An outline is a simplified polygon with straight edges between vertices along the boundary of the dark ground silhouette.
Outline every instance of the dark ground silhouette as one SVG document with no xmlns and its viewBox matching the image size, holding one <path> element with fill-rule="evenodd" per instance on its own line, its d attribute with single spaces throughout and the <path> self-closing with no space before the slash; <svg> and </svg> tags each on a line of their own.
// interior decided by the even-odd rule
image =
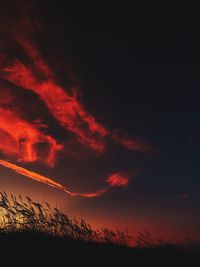
<svg viewBox="0 0 200 267">
<path fill-rule="evenodd" d="M 175 245 L 165 244 L 164 242 L 152 243 L 152 238 L 148 232 L 140 233 L 137 245 L 137 247 L 128 247 L 128 233 L 118 231 L 115 232 L 106 228 L 100 229 L 94 229 L 83 220 L 78 220 L 74 217 L 72 218 L 63 213 L 56 208 L 52 208 L 48 203 L 38 203 L 33 201 L 28 197 L 24 200 L 20 195 L 17 199 L 14 195 L 9 196 L 4 192 L 0 193 L 0 251 L 1 263 L 4 262 L 0 266 L 9 266 L 10 261 L 13 265 L 38 266 L 48 266 L 52 264 L 55 266 L 111 266 L 120 264 L 120 266 L 175 266 L 179 266 L 183 264 L 187 266 L 200 266 L 200 247 L 193 242 L 189 244 Z"/>
<path fill-rule="evenodd" d="M 13 261 L 16 264 L 24 264 L 27 266 L 34 264 L 38 266 L 53 264 L 57 266 L 104 266 L 120 264 L 120 266 L 173 266 L 183 264 L 187 264 L 183 266 L 200 266 L 200 252 L 199 248 L 189 247 L 187 248 L 169 245 L 162 245 L 153 247 L 141 248 L 130 248 L 125 246 L 113 244 L 74 240 L 64 238 L 54 237 L 42 233 L 26 232 L 19 233 L 0 233 L 1 260 L 5 257 L 7 262 Z"/>
</svg>

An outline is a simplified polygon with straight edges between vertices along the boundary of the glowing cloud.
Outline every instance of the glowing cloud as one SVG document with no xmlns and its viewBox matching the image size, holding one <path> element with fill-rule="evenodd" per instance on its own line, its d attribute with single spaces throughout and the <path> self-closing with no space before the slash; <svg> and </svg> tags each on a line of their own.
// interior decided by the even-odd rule
<svg viewBox="0 0 200 267">
<path fill-rule="evenodd" d="M 84 145 L 99 153 L 103 153 L 105 148 L 105 143 L 103 139 L 108 133 L 108 130 L 98 123 L 95 118 L 86 111 L 81 103 L 77 100 L 76 93 L 69 94 L 61 87 L 51 78 L 47 77 L 43 80 L 40 80 L 34 73 L 31 68 L 18 61 L 12 65 L 3 69 L 6 74 L 6 79 L 12 83 L 25 89 L 30 90 L 39 96 L 41 100 L 45 103 L 50 112 L 59 122 L 65 129 L 75 134 L 78 140 Z M 43 74 L 46 76 L 46 73 L 41 73 Z"/>
<path fill-rule="evenodd" d="M 108 189 L 97 190 L 99 191 L 88 193 L 82 193 L 72 192 L 62 185 L 56 182 L 52 179 L 34 172 L 28 170 L 15 164 L 8 162 L 9 161 L 0 160 L 0 165 L 10 169 L 19 174 L 42 183 L 60 189 L 66 193 L 71 196 L 78 196 L 88 198 L 93 198 L 98 197 L 104 194 L 107 190 Z"/>
<path fill-rule="evenodd" d="M 129 184 L 130 176 L 128 173 L 120 172 L 116 173 L 114 173 L 110 175 L 106 181 L 110 186 L 115 187 L 127 186 Z"/>
<path fill-rule="evenodd" d="M 131 136 L 127 133 L 121 130 L 114 130 L 111 135 L 112 140 L 120 144 L 125 148 L 129 150 L 132 150 L 141 152 L 145 154 L 151 154 L 149 155 L 156 154 L 158 151 L 151 143 L 144 139 L 139 137 L 133 137 Z"/>
<path fill-rule="evenodd" d="M 97 122 L 95 118 L 87 112 L 83 106 L 78 100 L 75 93 L 69 94 L 51 78 L 46 77 L 45 80 L 40 80 L 31 68 L 18 61 L 12 65 L 3 69 L 6 74 L 6 79 L 12 83 L 25 89 L 30 90 L 37 94 L 46 105 L 51 113 L 60 123 L 65 129 L 75 134 L 78 140 L 84 145 L 101 154 L 105 151 L 106 144 L 105 139 L 106 136 L 110 136 L 112 140 L 120 144 L 126 149 L 138 151 L 147 154 L 155 154 L 157 151 L 151 143 L 139 137 L 132 137 L 127 133 L 120 130 L 115 130 L 111 132 L 103 126 Z M 45 75 L 52 73 L 41 59 L 43 63 L 41 68 L 39 65 L 39 69 L 47 69 L 43 74 Z M 35 63 L 36 67 L 39 63 Z"/>
<path fill-rule="evenodd" d="M 46 135 L 39 130 L 36 125 L 27 122 L 22 119 L 12 112 L 4 109 L 0 107 L 0 136 L 1 140 L 0 145 L 0 150 L 4 155 L 15 157 L 18 161 L 25 162 L 44 161 L 47 165 L 52 166 L 55 164 L 55 157 L 57 152 L 62 149 L 62 146 L 58 144 L 54 138 L 48 135 Z M 41 143 L 46 145 L 44 156 L 41 155 L 39 147 Z"/>
<path fill-rule="evenodd" d="M 63 191 L 69 195 L 75 197 L 94 198 L 99 197 L 103 195 L 108 191 L 110 187 L 123 187 L 128 185 L 130 178 L 131 177 L 127 174 L 123 173 L 115 173 L 109 176 L 107 180 L 106 181 L 109 185 L 108 187 L 92 192 L 86 193 L 72 192 L 64 186 L 56 182 L 51 178 L 42 175 L 32 171 L 26 169 L 17 165 L 4 160 L 0 160 L 0 165 L 12 170 L 17 173 L 31 179 L 47 185 L 53 187 L 57 188 Z"/>
</svg>

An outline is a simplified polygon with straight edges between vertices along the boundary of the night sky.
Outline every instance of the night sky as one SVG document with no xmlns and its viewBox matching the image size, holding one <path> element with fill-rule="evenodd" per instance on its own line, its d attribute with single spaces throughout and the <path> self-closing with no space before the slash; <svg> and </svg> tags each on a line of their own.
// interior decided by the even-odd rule
<svg viewBox="0 0 200 267">
<path fill-rule="evenodd" d="M 0 13 L 0 62 L 1 66 L 0 79 L 0 159 L 52 179 L 72 192 L 83 194 L 92 192 L 100 195 L 95 197 L 71 196 L 60 190 L 30 179 L 0 165 L 0 191 L 28 196 L 37 200 L 44 200 L 59 207 L 66 212 L 84 218 L 96 227 L 107 226 L 114 229 L 128 229 L 131 234 L 136 235 L 138 231 L 148 230 L 154 235 L 175 242 L 183 241 L 187 238 L 200 238 L 199 224 L 200 184 L 199 152 L 200 146 L 199 106 L 200 70 L 200 32 L 181 21 L 175 26 L 169 24 L 169 18 L 155 18 L 153 14 L 143 10 L 133 10 L 128 6 L 89 6 L 71 6 L 63 1 L 10 1 L 2 5 Z M 63 101 L 52 104 L 57 95 L 49 96 L 40 93 L 42 89 L 37 82 L 51 80 L 52 72 L 57 84 L 80 104 L 84 111 L 100 125 L 106 133 L 99 132 L 93 133 L 82 121 L 86 116 L 81 114 L 64 125 L 59 110 L 55 111 Z M 15 132 L 13 116 L 21 119 L 39 131 L 39 139 L 34 142 L 35 157 L 26 154 L 24 146 L 30 135 L 15 140 L 9 129 Z M 34 83 L 18 70 L 23 79 L 16 78 L 15 67 L 19 67 L 19 61 L 30 69 L 38 80 Z M 52 149 L 53 153 L 56 145 L 55 159 L 49 164 L 46 160 Z M 39 52 L 27 48 L 27 43 Z M 47 96 L 50 102 L 43 100 Z"/>
</svg>

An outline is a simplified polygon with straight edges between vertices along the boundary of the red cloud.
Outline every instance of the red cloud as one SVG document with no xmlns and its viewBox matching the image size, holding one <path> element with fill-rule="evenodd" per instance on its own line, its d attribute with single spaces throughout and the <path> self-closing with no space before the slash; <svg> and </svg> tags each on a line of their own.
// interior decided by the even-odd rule
<svg viewBox="0 0 200 267">
<path fill-rule="evenodd" d="M 43 75 L 47 77 L 44 79 L 39 79 L 34 72 L 32 67 L 26 65 L 18 61 L 8 67 L 4 68 L 4 73 L 6 73 L 6 79 L 12 83 L 25 89 L 30 90 L 37 94 L 46 105 L 50 112 L 60 123 L 65 129 L 75 134 L 77 140 L 84 145 L 101 154 L 105 151 L 106 144 L 105 139 L 106 136 L 110 136 L 112 140 L 120 144 L 126 149 L 138 151 L 147 154 L 154 154 L 158 151 L 150 142 L 138 137 L 132 137 L 127 133 L 120 130 L 114 130 L 112 133 L 107 129 L 96 121 L 96 119 L 86 111 L 84 107 L 77 98 L 75 93 L 71 94 L 68 93 L 53 80 L 51 72 L 42 60 L 41 60 L 40 64 L 36 63 L 34 64 L 39 68 L 36 70 L 43 70 Z M 45 75 L 51 75 L 49 77 Z"/>
<path fill-rule="evenodd" d="M 151 143 L 144 139 L 139 137 L 133 137 L 131 136 L 127 133 L 121 130 L 114 130 L 111 135 L 112 140 L 120 144 L 125 148 L 129 150 L 133 150 L 141 152 L 145 154 L 154 154 L 158 152 L 158 151 Z"/>
<path fill-rule="evenodd" d="M 54 138 L 41 132 L 35 125 L 28 122 L 22 119 L 12 112 L 4 109 L 0 107 L 0 136 L 1 140 L 0 145 L 0 151 L 7 155 L 7 156 L 11 156 L 15 158 L 19 161 L 25 162 L 44 161 L 47 165 L 52 166 L 55 164 L 55 156 L 58 151 L 62 149 L 62 146 L 58 144 Z M 44 157 L 41 155 L 39 147 L 41 144 L 45 144 L 45 153 Z"/>
<path fill-rule="evenodd" d="M 24 51 L 27 56 L 32 60 L 32 65 L 23 64 L 23 61 L 16 61 L 11 63 L 10 66 L 4 68 L 4 74 L 6 74 L 5 78 L 13 84 L 28 90 L 30 90 L 39 96 L 42 101 L 46 104 L 46 106 L 53 117 L 60 123 L 62 127 L 74 134 L 79 142 L 100 154 L 104 152 L 106 144 L 105 143 L 104 137 L 108 135 L 108 130 L 98 122 L 95 117 L 89 114 L 77 98 L 77 95 L 73 87 L 71 94 L 68 92 L 57 83 L 54 73 L 45 61 L 36 46 L 30 40 L 33 38 L 27 33 L 31 30 L 33 32 L 31 22 L 27 19 L 18 23 L 19 30 L 15 29 L 13 32 L 13 36 L 15 40 Z"/>
<path fill-rule="evenodd" d="M 98 197 L 106 193 L 108 189 L 107 188 L 95 191 L 96 192 L 84 193 L 72 192 L 64 186 L 56 182 L 52 179 L 50 178 L 28 170 L 15 164 L 13 164 L 7 161 L 1 160 L 0 161 L 0 165 L 1 165 L 12 170 L 17 173 L 22 175 L 33 180 L 35 180 L 41 183 L 46 184 L 49 186 L 51 186 L 60 189 L 69 195 L 74 197 L 79 196 L 79 197 L 92 198 Z"/>
<path fill-rule="evenodd" d="M 127 186 L 129 182 L 130 178 L 130 176 L 126 173 L 115 173 L 109 176 L 106 182 L 109 184 L 109 187 L 104 188 L 96 191 L 94 192 L 85 193 L 73 192 L 61 184 L 60 184 L 56 182 L 52 179 L 32 171 L 30 171 L 25 168 L 21 167 L 17 165 L 4 160 L 0 160 L 0 165 L 1 165 L 12 170 L 17 173 L 22 175 L 33 180 L 35 180 L 41 183 L 60 189 L 69 195 L 75 197 L 95 198 L 104 195 L 109 189 L 111 187 Z"/>
<path fill-rule="evenodd" d="M 117 172 L 119 173 L 114 173 L 110 175 L 106 181 L 110 186 L 114 187 L 127 186 L 129 184 L 130 176 L 129 174 L 122 172 Z"/>
<path fill-rule="evenodd" d="M 89 147 L 95 151 L 99 153 L 103 153 L 105 146 L 104 138 L 108 133 L 108 131 L 96 121 L 96 119 L 86 111 L 82 105 L 77 99 L 75 94 L 70 95 L 61 87 L 54 81 L 47 77 L 44 81 L 39 79 L 33 72 L 31 68 L 27 66 L 20 62 L 16 62 L 11 66 L 3 69 L 7 74 L 6 79 L 12 83 L 25 89 L 30 90 L 37 94 L 40 98 L 46 105 L 50 112 L 60 123 L 64 128 L 73 133 L 82 144 Z"/>
<path fill-rule="evenodd" d="M 18 26 L 12 33 L 15 40 L 25 53 L 32 61 L 31 65 L 24 64 L 22 61 L 17 61 L 13 62 L 8 66 L 4 68 L 5 78 L 12 83 L 25 89 L 30 90 L 39 96 L 41 100 L 45 103 L 49 111 L 60 124 L 63 127 L 74 134 L 79 142 L 100 154 L 104 154 L 106 146 L 105 137 L 109 136 L 114 141 L 121 144 L 125 148 L 131 150 L 139 151 L 143 153 L 154 153 L 155 149 L 152 144 L 140 138 L 131 137 L 130 135 L 122 131 L 116 130 L 111 132 L 98 122 L 95 117 L 88 113 L 84 106 L 82 104 L 77 98 L 76 92 L 73 89 L 71 94 L 59 85 L 52 70 L 45 61 L 36 45 L 35 45 L 29 32 L 34 33 L 33 26 L 28 18 L 25 16 L 26 19 L 18 22 Z"/>
</svg>

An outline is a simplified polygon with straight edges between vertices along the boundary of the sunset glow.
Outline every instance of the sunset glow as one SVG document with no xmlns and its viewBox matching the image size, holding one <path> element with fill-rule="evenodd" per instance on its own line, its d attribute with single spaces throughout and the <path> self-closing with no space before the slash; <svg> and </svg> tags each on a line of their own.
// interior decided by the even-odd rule
<svg viewBox="0 0 200 267">
<path fill-rule="evenodd" d="M 186 239 L 200 239 L 199 226 L 200 222 L 199 209 L 200 198 L 199 169 L 199 146 L 200 130 L 198 122 L 200 112 L 199 103 L 199 71 L 198 61 L 199 51 L 194 46 L 199 46 L 195 32 L 188 36 L 182 33 L 172 35 L 162 28 L 157 31 L 146 23 L 144 29 L 139 20 L 134 23 L 133 18 L 119 10 L 119 14 L 99 12 L 95 10 L 80 12 L 76 9 L 68 9 L 68 4 L 53 1 L 13 0 L 11 5 L 4 0 L 0 12 L 0 192 L 6 191 L 11 194 L 27 196 L 34 200 L 45 201 L 59 208 L 66 213 L 87 219 L 96 227 L 107 227 L 115 229 L 126 229 L 136 236 L 138 232 L 147 231 L 159 238 L 163 237 L 172 242 L 182 242 Z"/>
</svg>

